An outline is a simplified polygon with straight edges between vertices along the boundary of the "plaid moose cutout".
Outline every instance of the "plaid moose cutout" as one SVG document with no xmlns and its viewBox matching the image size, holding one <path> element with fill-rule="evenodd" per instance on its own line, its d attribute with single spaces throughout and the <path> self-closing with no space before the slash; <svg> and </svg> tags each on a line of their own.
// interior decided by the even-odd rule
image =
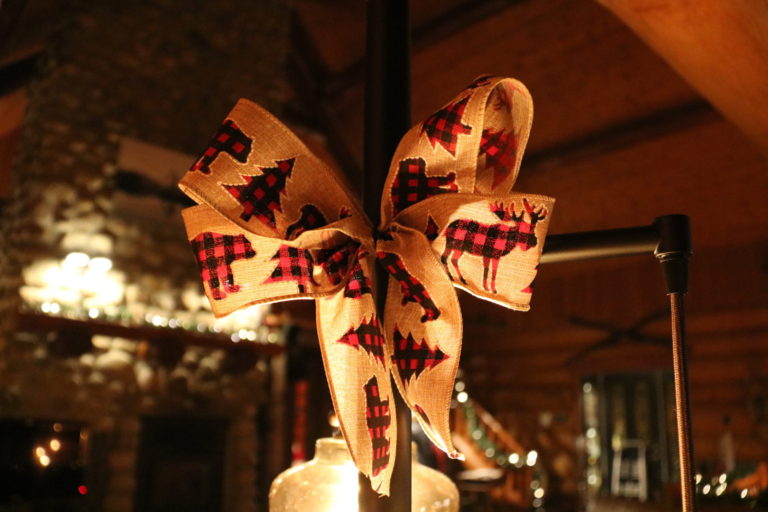
<svg viewBox="0 0 768 512">
<path fill-rule="evenodd" d="M 456 219 L 445 228 L 446 246 L 441 256 L 441 260 L 451 280 L 454 280 L 447 263 L 447 257 L 451 255 L 451 262 L 461 282 L 467 284 L 460 270 L 458 263 L 464 252 L 483 257 L 483 289 L 489 291 L 487 280 L 489 265 L 492 265 L 491 292 L 497 293 L 495 282 L 500 258 L 508 254 L 516 247 L 524 251 L 536 246 L 538 242 L 535 233 L 535 227 L 537 222 L 546 218 L 547 212 L 542 206 L 536 211 L 525 198 L 523 201 L 525 210 L 518 215 L 514 210 L 514 203 L 506 210 L 502 204 L 489 205 L 492 212 L 503 221 L 515 221 L 514 225 L 500 223 L 488 225 L 469 219 Z M 524 221 L 524 213 L 528 213 L 530 221 Z"/>
<path fill-rule="evenodd" d="M 247 182 L 243 185 L 234 184 L 228 185 L 221 185 L 242 205 L 243 211 L 240 216 L 243 220 L 248 221 L 253 217 L 276 231 L 275 211 L 282 212 L 281 203 L 281 195 L 285 193 L 285 188 L 287 180 L 292 174 L 295 158 L 276 161 L 276 167 L 266 167 L 260 168 L 263 174 L 259 175 L 240 175 Z"/>
<path fill-rule="evenodd" d="M 326 249 L 321 249 L 316 252 L 316 261 L 323 269 L 327 274 L 332 284 L 339 284 L 347 274 L 347 271 L 352 259 L 352 255 L 356 254 L 360 247 L 360 243 L 353 240 L 350 240 L 334 248 Z"/>
<path fill-rule="evenodd" d="M 430 349 L 426 341 L 423 338 L 420 344 L 416 342 L 411 333 L 405 338 L 396 326 L 394 333 L 394 354 L 392 358 L 394 364 L 398 369 L 401 376 L 404 382 L 408 381 L 412 378 L 418 378 L 423 371 L 432 368 L 449 357 L 437 345 L 435 349 Z"/>
<path fill-rule="evenodd" d="M 380 391 L 377 379 L 374 375 L 365 385 L 364 389 L 366 397 L 366 422 L 370 438 L 372 442 L 372 466 L 371 473 L 374 478 L 389 465 L 390 443 L 386 436 L 386 432 L 391 423 L 391 416 L 389 406 L 389 399 L 382 401 L 380 395 Z"/>
<path fill-rule="evenodd" d="M 310 251 L 306 249 L 298 248 L 287 245 L 282 245 L 271 259 L 279 261 L 269 278 L 264 281 L 264 284 L 276 282 L 293 281 L 297 283 L 299 293 L 305 293 L 307 284 L 311 283 L 318 286 L 313 277 L 313 260 Z"/>
<path fill-rule="evenodd" d="M 220 127 L 209 143 L 207 148 L 191 168 L 190 171 L 199 171 L 205 174 L 210 174 L 210 165 L 218 156 L 222 152 L 228 154 L 238 162 L 245 163 L 251 150 L 252 140 L 244 134 L 232 120 L 226 120 Z"/>
<path fill-rule="evenodd" d="M 301 207 L 299 219 L 288 227 L 286 231 L 286 238 L 289 240 L 293 240 L 305 231 L 319 228 L 327 224 L 327 220 L 320 210 L 314 204 L 306 204 Z"/>
<path fill-rule="evenodd" d="M 435 144 L 438 143 L 453 156 L 455 156 L 458 136 L 462 134 L 470 134 L 472 127 L 461 122 L 462 117 L 470 96 L 468 96 L 457 102 L 450 104 L 442 109 L 434 113 L 423 122 L 421 133 L 426 134 L 433 149 L 435 148 Z"/>
<path fill-rule="evenodd" d="M 360 262 L 367 254 L 363 249 L 360 249 L 354 264 L 351 269 L 351 275 L 346 285 L 344 293 L 345 297 L 357 299 L 362 297 L 365 294 L 372 294 L 371 281 L 369 277 L 365 275 L 364 270 Z"/>
<path fill-rule="evenodd" d="M 497 131 L 487 129 L 482 132 L 479 154 L 486 156 L 485 167 L 493 169 L 493 187 L 498 186 L 509 174 L 514 169 L 516 161 L 518 143 L 514 133 L 505 133 L 505 130 Z"/>
<path fill-rule="evenodd" d="M 430 296 L 423 284 L 414 277 L 409 274 L 402 261 L 396 254 L 383 252 L 379 251 L 377 255 L 385 269 L 399 282 L 401 286 L 402 300 L 401 304 L 404 305 L 408 302 L 413 302 L 421 306 L 424 311 L 424 313 L 420 320 L 424 322 L 437 319 L 440 315 L 440 311 Z"/>
<path fill-rule="evenodd" d="M 249 241 L 244 235 L 225 235 L 213 232 L 204 232 L 197 235 L 191 242 L 201 275 L 203 281 L 208 284 L 212 297 L 216 300 L 224 299 L 228 293 L 234 293 L 240 291 L 240 286 L 234 283 L 234 278 L 231 265 L 234 261 L 253 258 L 256 254 Z"/>
<path fill-rule="evenodd" d="M 438 194 L 458 192 L 458 186 L 455 182 L 456 174 L 452 172 L 445 176 L 426 176 L 426 161 L 422 158 L 408 158 L 399 163 L 398 173 L 392 183 L 391 194 L 391 199 L 394 206 L 394 213 L 396 214 L 413 204 Z"/>
<path fill-rule="evenodd" d="M 362 347 L 363 350 L 373 357 L 380 364 L 384 365 L 384 345 L 385 341 L 378 318 L 373 314 L 369 322 L 364 317 L 357 328 L 351 328 L 336 342 L 346 344 L 356 349 Z"/>
</svg>

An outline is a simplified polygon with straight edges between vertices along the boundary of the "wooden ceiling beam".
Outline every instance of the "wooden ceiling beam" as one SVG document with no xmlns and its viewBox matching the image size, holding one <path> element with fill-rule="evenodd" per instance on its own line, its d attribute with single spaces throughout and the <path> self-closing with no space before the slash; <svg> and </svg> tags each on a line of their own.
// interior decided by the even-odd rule
<svg viewBox="0 0 768 512">
<path fill-rule="evenodd" d="M 768 3 L 751 0 L 731 0 L 727 2 L 707 2 L 660 0 L 598 0 L 629 26 L 683 77 L 713 103 L 754 141 L 764 154 L 768 156 Z"/>
</svg>

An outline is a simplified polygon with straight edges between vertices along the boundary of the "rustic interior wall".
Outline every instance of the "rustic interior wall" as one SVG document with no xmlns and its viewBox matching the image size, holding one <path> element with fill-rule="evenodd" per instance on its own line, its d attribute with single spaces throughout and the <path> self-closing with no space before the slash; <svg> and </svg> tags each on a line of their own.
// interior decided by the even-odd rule
<svg viewBox="0 0 768 512">
<path fill-rule="evenodd" d="M 185 309 L 184 287 L 198 279 L 186 238 L 178 220 L 179 208 L 168 205 L 154 223 L 132 224 L 130 212 L 115 212 L 115 172 L 122 142 L 128 138 L 188 154 L 197 154 L 238 97 L 249 97 L 274 110 L 282 98 L 283 63 L 288 46 L 288 12 L 282 2 L 234 0 L 191 3 L 178 0 L 145 0 L 137 2 L 72 2 L 46 47 L 37 79 L 28 87 L 29 104 L 9 202 L 2 228 L 3 245 L 0 284 L 0 349 L 3 355 L 0 370 L 0 416 L 54 418 L 85 423 L 93 431 L 110 437 L 112 450 L 106 456 L 104 482 L 98 509 L 108 511 L 133 510 L 136 452 L 143 414 L 219 415 L 230 419 L 223 509 L 245 511 L 255 508 L 256 404 L 263 400 L 263 363 L 246 365 L 220 349 L 148 345 L 140 340 L 100 337 L 82 342 L 83 334 L 20 334 L 12 320 L 24 305 L 20 293 L 29 283 L 31 269 L 42 260 L 62 260 L 73 251 L 110 259 L 128 291 L 131 285 L 155 311 Z M 131 312 L 85 307 L 87 312 L 130 321 Z M 42 313 L 69 314 L 64 303 L 45 302 Z M 158 321 L 168 324 L 169 314 Z"/>
</svg>

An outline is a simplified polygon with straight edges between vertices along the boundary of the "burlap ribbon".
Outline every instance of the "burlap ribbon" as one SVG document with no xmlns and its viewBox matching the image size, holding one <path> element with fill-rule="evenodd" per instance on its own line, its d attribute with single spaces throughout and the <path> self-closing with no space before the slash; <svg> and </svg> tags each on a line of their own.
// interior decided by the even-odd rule
<svg viewBox="0 0 768 512">
<path fill-rule="evenodd" d="M 433 442 L 452 457 L 461 458 L 451 442 L 449 409 L 462 341 L 462 320 L 454 285 L 482 298 L 516 310 L 527 310 L 554 199 L 545 196 L 509 192 L 515 181 L 532 121 L 532 101 L 526 88 L 519 81 L 481 76 L 457 97 L 406 134 L 395 152 L 382 196 L 381 225 L 375 232 L 357 201 L 334 172 L 309 151 L 293 133 L 261 107 L 241 99 L 214 136 L 208 148 L 179 184 L 199 205 L 183 211 L 188 234 L 197 258 L 205 289 L 217 317 L 254 304 L 312 297 L 316 302 L 317 329 L 334 406 L 354 461 L 379 493 L 388 494 L 396 440 L 391 374 L 409 407 Z M 390 275 L 383 323 L 376 313 L 372 275 L 376 257 Z"/>
</svg>

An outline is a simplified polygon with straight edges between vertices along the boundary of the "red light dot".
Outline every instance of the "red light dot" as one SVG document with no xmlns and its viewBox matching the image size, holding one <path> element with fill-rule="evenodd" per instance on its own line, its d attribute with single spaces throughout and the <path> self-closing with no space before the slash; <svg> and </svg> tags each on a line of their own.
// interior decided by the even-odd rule
<svg viewBox="0 0 768 512">
<path fill-rule="evenodd" d="M 84 495 L 86 495 L 88 491 L 88 490 L 87 486 L 83 485 L 79 485 L 81 486 L 78 486 L 78 490 L 79 494 Z"/>
</svg>

